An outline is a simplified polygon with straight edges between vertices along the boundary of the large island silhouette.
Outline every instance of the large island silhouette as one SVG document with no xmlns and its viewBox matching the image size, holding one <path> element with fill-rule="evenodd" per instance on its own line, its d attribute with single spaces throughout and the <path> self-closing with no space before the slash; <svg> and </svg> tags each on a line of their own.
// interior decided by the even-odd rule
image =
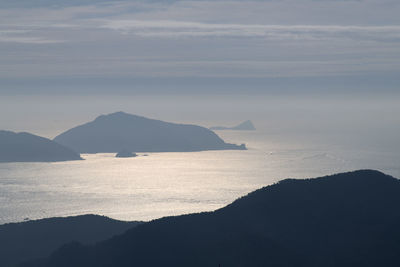
<svg viewBox="0 0 400 267">
<path fill-rule="evenodd" d="M 317 267 L 321 266 L 344 267 L 363 267 L 400 266 L 400 180 L 374 170 L 362 170 L 313 179 L 298 180 L 288 179 L 255 191 L 225 207 L 217 211 L 163 218 L 139 225 L 120 235 L 94 245 L 86 245 L 76 242 L 66 244 L 47 258 L 33 261 L 20 266 L 38 267 L 57 266 L 91 267 L 112 266 L 145 266 L 149 267 L 169 266 L 173 267 L 234 266 L 246 267 L 257 266 Z"/>
<path fill-rule="evenodd" d="M 246 149 L 245 145 L 238 145 L 226 143 L 216 134 L 212 131 L 204 127 L 193 125 L 170 123 L 129 114 L 122 112 L 117 112 L 107 115 L 103 115 L 98 117 L 93 121 L 71 129 L 61 134 L 54 138 L 56 142 L 69 147 L 81 153 L 116 153 L 122 150 L 137 152 L 182 152 L 212 150 L 242 150 Z"/>
<path fill-rule="evenodd" d="M 0 131 L 0 162 L 54 162 L 59 161 L 80 160 L 82 159 L 79 154 L 68 148 L 49 139 L 24 132 L 20 133 L 17 133 L 9 131 Z"/>
</svg>

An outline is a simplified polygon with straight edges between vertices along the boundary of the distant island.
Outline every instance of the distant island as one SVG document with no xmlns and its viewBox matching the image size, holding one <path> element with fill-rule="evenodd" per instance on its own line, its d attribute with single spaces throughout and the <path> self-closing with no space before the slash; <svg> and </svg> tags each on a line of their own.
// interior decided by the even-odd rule
<svg viewBox="0 0 400 267">
<path fill-rule="evenodd" d="M 121 150 L 123 151 L 118 152 L 115 157 L 118 158 L 128 158 L 137 157 L 137 154 L 126 150 Z"/>
<path fill-rule="evenodd" d="M 0 162 L 51 162 L 75 160 L 82 160 L 79 154 L 64 146 L 46 138 L 23 132 L 24 133 L 17 133 L 9 131 L 0 131 Z"/>
<path fill-rule="evenodd" d="M 210 126 L 210 130 L 241 130 L 246 131 L 257 130 L 252 122 L 253 121 L 248 120 L 246 121 L 245 121 L 236 126 L 232 127 L 215 126 L 211 127 Z"/>
<path fill-rule="evenodd" d="M 107 115 L 103 115 L 98 117 L 93 121 L 71 129 L 55 137 L 53 141 L 71 148 L 80 153 L 117 153 L 123 149 L 130 151 L 141 152 L 183 152 L 213 150 L 246 150 L 245 144 L 239 145 L 226 143 L 216 134 L 212 131 L 204 127 L 193 125 L 170 123 L 129 114 L 122 112 L 117 112 Z"/>
<path fill-rule="evenodd" d="M 164 218 L 141 224 L 120 235 L 94 245 L 87 245 L 76 242 L 65 245 L 46 258 L 29 262 L 19 266 L 34 267 L 71 266 L 77 267 L 134 266 L 157 267 L 161 266 L 174 267 L 234 266 L 245 267 L 253 266 L 310 267 L 330 266 L 335 267 L 365 267 L 400 266 L 400 180 L 373 170 L 362 170 L 312 179 L 288 179 L 255 191 L 225 207 L 215 211 Z"/>
<path fill-rule="evenodd" d="M 95 215 L 83 215 L 79 216 L 63 217 L 28 221 L 24 222 L 0 225 L 0 266 L 5 267 L 10 267 L 27 260 L 36 258 L 47 257 L 50 253 L 64 244 L 74 241 L 84 244 L 90 244 L 110 238 L 117 234 L 121 234 L 127 230 L 141 223 L 142 222 L 127 222 L 114 220 L 107 217 Z"/>
</svg>

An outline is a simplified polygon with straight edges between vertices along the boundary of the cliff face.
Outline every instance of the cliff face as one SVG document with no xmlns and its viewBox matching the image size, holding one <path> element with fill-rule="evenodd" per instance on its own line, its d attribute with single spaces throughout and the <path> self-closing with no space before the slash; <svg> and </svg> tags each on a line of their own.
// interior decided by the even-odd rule
<svg viewBox="0 0 400 267">
<path fill-rule="evenodd" d="M 81 153 L 117 153 L 123 149 L 136 152 L 174 152 L 197 151 L 209 150 L 246 149 L 244 145 L 239 146 L 237 145 L 225 143 L 218 135 L 206 128 L 194 125 L 190 125 L 170 123 L 146 118 L 121 112 L 100 116 L 93 121 L 66 131 L 55 138 L 54 141 L 69 147 Z"/>
<path fill-rule="evenodd" d="M 45 138 L 27 133 L 16 133 L 8 131 L 0 131 L 0 162 L 54 162 L 59 161 L 80 160 L 82 159 L 79 154 L 64 146 Z"/>
</svg>

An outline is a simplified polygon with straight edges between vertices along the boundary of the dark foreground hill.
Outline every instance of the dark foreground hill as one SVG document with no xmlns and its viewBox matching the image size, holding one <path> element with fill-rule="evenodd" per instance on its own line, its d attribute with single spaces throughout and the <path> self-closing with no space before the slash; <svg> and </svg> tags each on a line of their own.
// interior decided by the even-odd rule
<svg viewBox="0 0 400 267">
<path fill-rule="evenodd" d="M 241 123 L 240 124 L 233 127 L 216 126 L 210 127 L 210 130 L 235 130 L 252 131 L 257 129 L 255 127 L 251 120 L 248 120 Z"/>
<path fill-rule="evenodd" d="M 27 133 L 16 133 L 8 131 L 0 131 L 0 162 L 50 162 L 74 160 L 80 160 L 82 159 L 79 154 L 64 146 L 45 138 Z"/>
<path fill-rule="evenodd" d="M 115 235 L 120 234 L 127 230 L 139 224 L 139 222 L 126 222 L 114 220 L 103 216 L 93 215 L 82 215 L 73 217 L 55 218 L 0 225 L 0 266 L 5 267 L 10 266 L 14 266 L 18 263 L 34 258 L 39 258 L 49 256 L 51 252 L 66 243 L 77 241 L 85 244 L 89 244 L 110 238 Z"/>
<path fill-rule="evenodd" d="M 208 150 L 247 149 L 244 145 L 237 145 L 225 143 L 222 139 L 213 132 L 206 128 L 194 125 L 190 125 L 170 123 L 129 114 L 121 112 L 100 116 L 93 121 L 69 130 L 55 137 L 54 141 L 69 147 L 81 153 L 116 153 L 122 150 L 137 152 L 175 152 L 198 151 Z"/>
<path fill-rule="evenodd" d="M 372 266 L 381 267 L 400 266 L 400 181 L 377 171 L 365 170 L 306 180 L 284 180 L 277 184 L 260 189 L 215 212 L 195 214 L 164 218 L 140 225 L 116 237 L 89 247 L 78 243 L 70 243 L 53 253 L 51 257 L 30 263 L 22 266 L 83 266 L 87 267 L 92 266 L 175 266 L 241 266 L 245 267 L 262 266 L 316 266 L 359 267 Z"/>
</svg>

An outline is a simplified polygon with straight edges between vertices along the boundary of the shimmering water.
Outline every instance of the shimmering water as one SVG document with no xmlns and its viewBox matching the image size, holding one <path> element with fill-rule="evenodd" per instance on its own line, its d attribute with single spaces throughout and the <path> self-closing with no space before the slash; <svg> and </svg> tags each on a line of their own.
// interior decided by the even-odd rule
<svg viewBox="0 0 400 267">
<path fill-rule="evenodd" d="M 0 164 L 0 223 L 21 221 L 27 218 L 32 219 L 56 216 L 64 216 L 91 213 L 100 214 L 123 220 L 148 220 L 165 216 L 194 212 L 214 210 L 227 204 L 253 190 L 273 183 L 284 178 L 297 178 L 312 177 L 363 168 L 372 168 L 381 170 L 400 178 L 398 154 L 358 148 L 346 145 L 342 147 L 320 143 L 309 138 L 307 142 L 271 135 L 264 132 L 239 132 L 227 131 L 218 133 L 228 141 L 239 143 L 247 143 L 249 151 L 215 151 L 180 153 L 153 153 L 135 158 L 121 159 L 114 158 L 114 154 L 99 154 L 83 155 L 84 161 L 52 163 L 22 163 Z"/>
</svg>

